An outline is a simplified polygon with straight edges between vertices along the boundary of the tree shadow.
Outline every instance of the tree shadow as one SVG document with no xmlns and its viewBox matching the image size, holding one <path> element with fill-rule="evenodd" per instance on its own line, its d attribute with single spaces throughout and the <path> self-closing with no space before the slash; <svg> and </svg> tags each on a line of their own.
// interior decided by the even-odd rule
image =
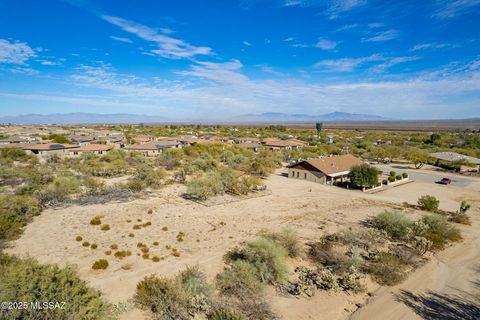
<svg viewBox="0 0 480 320">
<path fill-rule="evenodd" d="M 469 320 L 480 319 L 480 300 L 473 295 L 462 291 L 461 294 L 448 295 L 430 291 L 425 294 L 421 294 L 417 295 L 409 291 L 401 290 L 400 294 L 396 294 L 396 300 L 403 303 L 414 311 L 418 315 L 424 319 L 431 320 Z"/>
</svg>

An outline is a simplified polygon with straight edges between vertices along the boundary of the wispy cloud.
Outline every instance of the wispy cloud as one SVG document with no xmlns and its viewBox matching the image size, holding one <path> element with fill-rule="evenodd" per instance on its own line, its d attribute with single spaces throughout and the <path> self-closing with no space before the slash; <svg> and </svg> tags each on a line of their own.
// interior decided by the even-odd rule
<svg viewBox="0 0 480 320">
<path fill-rule="evenodd" d="M 449 46 L 448 44 L 442 43 L 425 43 L 421 44 L 418 44 L 414 46 L 409 50 L 412 51 L 417 51 L 431 49 L 439 49 L 444 48 Z"/>
<path fill-rule="evenodd" d="M 165 58 L 173 59 L 192 58 L 198 55 L 212 55 L 212 49 L 208 47 L 192 45 L 180 39 L 174 38 L 149 27 L 132 21 L 117 17 L 105 15 L 101 18 L 114 25 L 119 27 L 126 32 L 133 34 L 144 40 L 156 43 L 158 48 L 150 51 L 150 52 Z"/>
<path fill-rule="evenodd" d="M 337 31 L 344 31 L 353 29 L 358 27 L 358 24 L 354 23 L 356 24 L 349 24 L 341 26 L 340 27 L 335 30 Z"/>
<path fill-rule="evenodd" d="M 319 48 L 323 50 L 331 50 L 336 48 L 337 46 L 337 42 L 323 38 L 320 38 L 316 44 L 315 43 L 315 47 Z"/>
<path fill-rule="evenodd" d="M 117 41 L 127 43 L 133 43 L 133 41 L 131 39 L 124 37 L 110 36 L 111 39 Z"/>
<path fill-rule="evenodd" d="M 231 84 L 243 82 L 248 79 L 242 74 L 237 71 L 243 68 L 243 64 L 238 60 L 232 60 L 228 62 L 218 63 L 212 62 L 194 61 L 198 64 L 194 65 L 191 65 L 189 70 L 182 71 L 178 71 L 177 74 L 187 76 L 191 76 L 216 82 L 227 83 L 231 83 Z"/>
<path fill-rule="evenodd" d="M 366 57 L 352 58 L 346 58 L 327 60 L 323 60 L 316 63 L 314 67 L 321 70 L 325 72 L 350 72 L 362 65 L 369 63 L 375 65 L 370 68 L 370 71 L 378 73 L 382 72 L 395 65 L 402 63 L 418 60 L 419 58 L 414 56 L 414 57 L 405 56 L 397 57 L 387 57 L 379 54 L 375 54 Z"/>
<path fill-rule="evenodd" d="M 332 0 L 329 7 L 327 11 L 328 16 L 329 15 L 330 19 L 334 19 L 338 17 L 340 14 L 365 5 L 368 2 L 365 0 Z"/>
<path fill-rule="evenodd" d="M 480 6 L 480 0 L 440 0 L 439 3 L 439 8 L 433 12 L 433 16 L 440 19 L 447 19 L 454 18 L 461 15 L 471 12 L 471 10 L 478 10 L 474 7 Z"/>
<path fill-rule="evenodd" d="M 246 46 L 251 46 L 252 44 L 248 41 L 243 41 L 242 43 Z"/>
<path fill-rule="evenodd" d="M 288 37 L 286 38 L 282 41 L 289 42 L 293 41 L 296 39 L 293 37 Z"/>
<path fill-rule="evenodd" d="M 36 56 L 35 52 L 28 44 L 20 42 L 11 42 L 4 39 L 0 39 L 0 63 L 22 65 L 26 65 L 26 62 L 31 58 Z"/>
<path fill-rule="evenodd" d="M 352 71 L 359 66 L 363 64 L 368 62 L 381 61 L 384 59 L 381 55 L 375 54 L 367 57 L 353 58 L 343 58 L 339 59 L 323 60 L 318 62 L 313 66 L 316 68 L 322 69 L 329 72 L 348 72 Z"/>
<path fill-rule="evenodd" d="M 376 42 L 387 41 L 395 39 L 399 37 L 400 35 L 398 31 L 393 29 L 392 29 L 380 32 L 373 36 L 361 39 L 362 42 Z"/>
</svg>

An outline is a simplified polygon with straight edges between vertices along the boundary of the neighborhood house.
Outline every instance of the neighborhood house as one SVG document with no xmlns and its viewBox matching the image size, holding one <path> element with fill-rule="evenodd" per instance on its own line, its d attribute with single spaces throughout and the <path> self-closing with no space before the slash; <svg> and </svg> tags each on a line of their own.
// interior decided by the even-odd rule
<svg viewBox="0 0 480 320">
<path fill-rule="evenodd" d="M 347 155 L 332 156 L 301 161 L 289 166 L 288 169 L 288 177 L 291 178 L 301 179 L 324 184 L 332 184 L 338 180 L 343 181 L 349 173 L 352 167 L 365 163 L 360 159 L 350 154 L 345 154 Z"/>
</svg>

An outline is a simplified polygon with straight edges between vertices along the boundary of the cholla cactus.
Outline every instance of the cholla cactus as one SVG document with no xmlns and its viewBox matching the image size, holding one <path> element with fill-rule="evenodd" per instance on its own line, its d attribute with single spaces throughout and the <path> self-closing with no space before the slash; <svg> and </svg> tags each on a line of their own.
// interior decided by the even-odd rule
<svg viewBox="0 0 480 320">
<path fill-rule="evenodd" d="M 414 239 L 416 248 L 421 255 L 425 254 L 431 247 L 432 246 L 432 242 L 423 237 L 419 236 L 416 236 Z"/>
<path fill-rule="evenodd" d="M 338 291 L 339 287 L 338 281 L 338 277 L 330 270 L 326 268 L 325 268 L 318 272 L 316 279 L 316 283 L 317 287 L 326 290 L 331 290 Z"/>
<path fill-rule="evenodd" d="M 413 233 L 412 235 L 414 238 L 415 240 L 415 237 L 422 237 L 428 229 L 430 227 L 422 221 L 421 220 L 417 220 L 413 225 L 412 229 Z"/>
<path fill-rule="evenodd" d="M 357 268 L 355 266 L 351 266 L 347 275 L 344 276 L 341 280 L 341 287 L 345 290 L 352 290 L 356 292 L 361 290 L 363 288 L 361 283 L 360 280 L 365 277 L 364 276 L 363 274 L 359 272 Z"/>
<path fill-rule="evenodd" d="M 460 205 L 459 213 L 461 214 L 465 214 L 471 207 L 470 203 L 469 205 L 465 200 L 463 200 Z"/>
</svg>

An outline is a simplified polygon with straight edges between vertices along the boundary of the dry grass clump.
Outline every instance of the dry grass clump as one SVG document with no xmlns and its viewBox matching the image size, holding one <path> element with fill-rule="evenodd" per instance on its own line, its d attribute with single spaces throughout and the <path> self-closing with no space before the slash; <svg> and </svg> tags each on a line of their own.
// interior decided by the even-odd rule
<svg viewBox="0 0 480 320">
<path fill-rule="evenodd" d="M 152 209 L 148 209 L 147 214 L 153 214 L 153 210 Z"/>
<path fill-rule="evenodd" d="M 143 223 L 145 224 L 140 225 L 145 228 L 146 227 L 150 226 L 153 224 L 149 221 L 147 222 Z"/>
<path fill-rule="evenodd" d="M 299 238 L 297 233 L 291 229 L 285 228 L 279 232 L 275 232 L 261 231 L 260 234 L 262 237 L 270 240 L 276 244 L 286 249 L 290 257 L 297 257 L 301 255 L 302 251 L 302 246 Z"/>
<path fill-rule="evenodd" d="M 131 256 L 131 251 L 127 250 L 123 250 L 115 252 L 114 256 L 119 259 L 122 259 L 128 256 Z"/>
<path fill-rule="evenodd" d="M 132 229 L 137 230 L 141 229 L 142 226 L 137 224 L 132 227 L 134 228 Z"/>
<path fill-rule="evenodd" d="M 74 239 L 77 241 L 81 241 L 84 239 L 80 236 L 78 236 Z"/>
<path fill-rule="evenodd" d="M 154 247 L 155 246 L 159 246 L 159 242 L 158 241 L 154 241 L 156 242 L 153 242 Z"/>
<path fill-rule="evenodd" d="M 140 249 L 143 253 L 148 253 L 149 252 L 149 248 L 145 246 Z"/>
<path fill-rule="evenodd" d="M 83 247 L 89 247 L 90 245 L 91 244 L 87 241 L 84 241 L 82 244 Z"/>
<path fill-rule="evenodd" d="M 142 256 L 143 259 L 149 259 L 149 254 L 147 253 L 143 253 Z"/>
<path fill-rule="evenodd" d="M 98 247 L 99 246 L 95 243 L 92 243 L 90 247 L 92 248 L 90 249 L 97 249 Z"/>
<path fill-rule="evenodd" d="M 97 270 L 102 269 L 106 269 L 109 265 L 108 261 L 105 259 L 100 259 L 96 261 L 95 261 L 92 266 L 92 269 Z"/>
<path fill-rule="evenodd" d="M 127 223 L 131 223 L 133 221 L 131 219 L 127 219 L 126 221 Z"/>
<path fill-rule="evenodd" d="M 108 250 L 104 252 L 106 256 L 107 255 L 111 255 L 112 251 L 110 250 Z"/>
<path fill-rule="evenodd" d="M 171 255 L 175 257 L 180 257 L 181 254 L 176 248 L 172 248 L 171 251 Z"/>
<path fill-rule="evenodd" d="M 102 225 L 101 229 L 102 231 L 106 231 L 110 230 L 110 228 L 109 224 L 106 224 Z"/>
<path fill-rule="evenodd" d="M 131 233 L 130 232 L 128 236 L 132 238 L 135 237 L 135 234 Z"/>
<path fill-rule="evenodd" d="M 115 250 L 119 249 L 118 248 L 118 245 L 116 244 L 112 244 L 110 247 L 110 249 Z"/>
<path fill-rule="evenodd" d="M 168 227 L 167 226 L 163 226 L 165 227 L 162 227 L 162 231 L 168 231 Z"/>
<path fill-rule="evenodd" d="M 101 217 L 97 216 L 95 217 L 90 220 L 90 224 L 93 225 L 100 225 L 101 223 Z"/>
<path fill-rule="evenodd" d="M 157 256 L 154 256 L 150 259 L 154 262 L 159 262 L 160 260 L 161 259 Z"/>
<path fill-rule="evenodd" d="M 176 236 L 176 238 L 178 242 L 182 242 L 184 241 L 185 233 L 181 232 L 179 232 Z"/>
</svg>

